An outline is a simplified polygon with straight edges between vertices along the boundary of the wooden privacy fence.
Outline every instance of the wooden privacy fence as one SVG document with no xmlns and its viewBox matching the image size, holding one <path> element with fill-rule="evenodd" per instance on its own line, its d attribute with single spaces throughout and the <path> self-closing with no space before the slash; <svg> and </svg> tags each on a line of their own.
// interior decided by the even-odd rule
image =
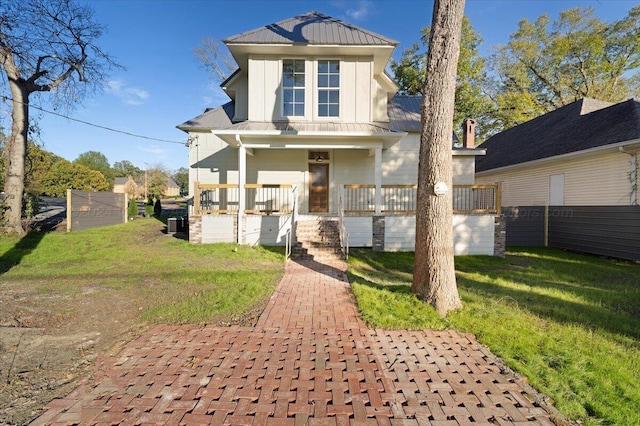
<svg viewBox="0 0 640 426">
<path fill-rule="evenodd" d="M 126 194 L 120 194 L 108 192 L 94 192 L 75 190 L 67 190 L 67 232 L 82 230 L 122 223 L 127 222 L 127 203 Z"/>
<path fill-rule="evenodd" d="M 502 208 L 506 221 L 506 230 L 507 246 L 546 246 L 580 252 L 635 261 L 640 261 L 640 206 L 519 206 Z"/>
</svg>

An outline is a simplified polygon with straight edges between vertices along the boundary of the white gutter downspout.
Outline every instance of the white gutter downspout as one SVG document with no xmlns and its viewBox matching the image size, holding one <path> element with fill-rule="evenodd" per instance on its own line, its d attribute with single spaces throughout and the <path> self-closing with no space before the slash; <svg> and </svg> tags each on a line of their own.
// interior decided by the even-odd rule
<svg viewBox="0 0 640 426">
<path fill-rule="evenodd" d="M 638 175 L 638 154 L 630 152 L 625 150 L 624 146 L 619 146 L 619 152 L 627 154 L 631 156 L 630 163 L 631 165 L 629 177 L 631 186 L 630 199 L 631 205 L 637 205 L 638 203 L 637 195 Z"/>
<path fill-rule="evenodd" d="M 237 239 L 237 243 L 242 244 L 244 239 L 243 232 L 242 234 L 246 205 L 245 189 L 246 179 L 246 148 L 242 143 L 239 133 L 235 135 L 238 146 L 238 208 Z"/>
</svg>

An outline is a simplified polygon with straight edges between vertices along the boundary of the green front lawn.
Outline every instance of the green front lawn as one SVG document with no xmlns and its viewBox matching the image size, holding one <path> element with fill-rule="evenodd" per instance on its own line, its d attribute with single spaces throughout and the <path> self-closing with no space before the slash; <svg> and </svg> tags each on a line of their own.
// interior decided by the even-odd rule
<svg viewBox="0 0 640 426">
<path fill-rule="evenodd" d="M 512 368 L 527 377 L 532 385 L 553 399 L 556 407 L 568 417 L 589 424 L 639 425 L 640 418 L 640 265 L 547 249 L 520 249 L 508 251 L 506 259 L 482 256 L 462 256 L 456 258 L 457 281 L 464 307 L 442 320 L 432 308 L 426 306 L 410 293 L 414 253 L 374 253 L 368 250 L 351 250 L 349 264 L 350 280 L 364 318 L 370 325 L 383 328 L 438 329 L 451 328 L 472 333 Z"/>
<path fill-rule="evenodd" d="M 140 308 L 139 320 L 155 323 L 186 323 L 237 322 L 238 317 L 270 295 L 284 273 L 284 256 L 277 251 L 232 244 L 198 245 L 162 234 L 164 223 L 154 219 L 142 219 L 120 225 L 70 233 L 34 233 L 21 240 L 4 236 L 0 237 L 0 288 L 8 289 L 18 286 L 24 293 L 47 295 L 51 297 L 74 297 L 99 293 L 108 294 L 113 301 L 127 299 Z"/>
</svg>

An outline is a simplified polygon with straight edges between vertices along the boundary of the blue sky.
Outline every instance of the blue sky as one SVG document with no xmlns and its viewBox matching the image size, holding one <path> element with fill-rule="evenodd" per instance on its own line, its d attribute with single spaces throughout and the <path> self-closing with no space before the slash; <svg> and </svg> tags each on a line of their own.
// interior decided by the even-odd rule
<svg viewBox="0 0 640 426">
<path fill-rule="evenodd" d="M 399 41 L 394 57 L 398 58 L 402 50 L 418 40 L 420 28 L 430 24 L 433 2 L 422 0 L 195 0 L 86 0 L 94 9 L 96 19 L 108 28 L 99 45 L 127 69 L 115 71 L 103 92 L 85 100 L 68 114 L 74 118 L 123 131 L 176 142 L 186 141 L 186 134 L 178 130 L 175 126 L 203 112 L 206 107 L 214 107 L 226 102 L 227 98 L 197 62 L 192 49 L 199 46 L 204 36 L 220 39 L 313 10 L 341 19 Z M 134 138 L 32 110 L 32 116 L 40 116 L 41 142 L 46 149 L 70 160 L 87 151 L 101 151 L 111 163 L 127 159 L 143 169 L 160 163 L 171 170 L 187 166 L 187 148 L 182 144 Z M 600 18 L 606 21 L 622 19 L 637 2 L 626 0 L 565 1 L 561 0 L 467 0 L 465 12 L 474 27 L 484 39 L 483 54 L 490 52 L 492 46 L 504 44 L 522 18 L 533 20 L 545 13 L 555 19 L 560 11 L 577 6 L 592 6 Z M 6 103 L 0 103 L 0 123 L 6 128 L 10 127 Z"/>
</svg>

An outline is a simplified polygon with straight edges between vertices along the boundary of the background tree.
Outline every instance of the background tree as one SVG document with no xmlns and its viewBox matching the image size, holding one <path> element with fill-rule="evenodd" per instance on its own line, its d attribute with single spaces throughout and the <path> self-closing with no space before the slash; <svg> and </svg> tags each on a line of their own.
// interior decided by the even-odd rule
<svg viewBox="0 0 640 426">
<path fill-rule="evenodd" d="M 208 72 L 213 81 L 217 83 L 221 83 L 237 70 L 238 66 L 227 48 L 221 40 L 216 40 L 206 36 L 202 41 L 202 45 L 192 50 L 196 55 L 198 60 L 201 64 Z"/>
<path fill-rule="evenodd" d="M 183 193 L 188 191 L 189 179 L 189 171 L 187 167 L 182 167 L 173 172 L 172 178 L 180 188 Z"/>
<path fill-rule="evenodd" d="M 45 189 L 45 194 L 54 197 L 66 197 L 67 189 L 83 190 L 88 191 L 105 191 L 109 190 L 109 184 L 100 171 L 90 169 L 82 165 L 63 160 L 55 163 L 43 179 L 43 185 Z"/>
<path fill-rule="evenodd" d="M 478 50 L 483 41 L 479 33 L 475 31 L 466 15 L 463 19 L 458 66 L 456 77 L 456 87 L 454 117 L 454 130 L 459 131 L 465 118 L 473 118 L 478 120 L 478 140 L 483 140 L 495 132 L 492 125 L 494 121 L 490 115 L 493 105 L 485 90 L 487 83 L 485 58 L 481 57 Z M 430 32 L 430 26 L 421 29 L 421 42 L 413 44 L 412 48 L 404 50 L 400 61 L 392 60 L 390 65 L 396 81 L 400 87 L 400 93 L 413 95 L 422 93 L 426 76 L 426 51 L 428 47 Z"/>
<path fill-rule="evenodd" d="M 562 12 L 553 23 L 547 15 L 541 16 L 533 23 L 525 19 L 519 22 L 519 29 L 511 35 L 508 43 L 498 49 L 491 59 L 491 67 L 496 77 L 494 99 L 496 103 L 495 116 L 501 128 L 508 128 L 585 97 L 589 97 L 612 102 L 618 102 L 640 94 L 639 78 L 640 56 L 640 5 L 632 8 L 626 17 L 619 21 L 607 23 L 594 16 L 594 9 L 577 7 Z"/>
<path fill-rule="evenodd" d="M 453 242 L 452 161 L 451 139 L 456 88 L 457 65 L 460 52 L 460 43 L 465 0 L 435 0 L 427 55 L 426 72 L 429 77 L 425 81 L 423 91 L 421 140 L 419 158 L 416 223 L 415 261 L 412 290 L 422 300 L 432 305 L 444 317 L 450 310 L 462 307 L 458 292 L 455 275 Z M 444 185 L 447 190 L 439 195 L 435 192 L 436 185 Z"/>
<path fill-rule="evenodd" d="M 95 22 L 91 8 L 74 0 L 3 0 L 0 4 L 0 61 L 2 72 L 0 76 L 5 81 L 10 93 L 12 109 L 11 113 L 12 125 L 9 139 L 6 145 L 7 161 L 4 189 L 6 196 L 3 213 L 5 232 L 23 234 L 21 215 L 25 173 L 25 164 L 29 124 L 29 102 L 32 94 L 50 92 L 55 106 L 71 106 L 89 92 L 104 83 L 106 77 L 105 72 L 115 65 L 112 59 L 94 44 L 103 32 L 102 26 Z"/>
<path fill-rule="evenodd" d="M 112 189 L 115 180 L 115 176 L 113 171 L 106 156 L 98 151 L 89 151 L 79 155 L 74 161 L 74 163 L 79 164 L 94 170 L 101 172 L 110 184 L 110 189 Z"/>
<path fill-rule="evenodd" d="M 137 167 L 127 160 L 122 160 L 124 161 L 119 161 L 114 163 L 112 168 L 115 177 L 127 177 L 131 176 L 135 179 L 139 179 L 143 174 L 143 170 Z"/>
<path fill-rule="evenodd" d="M 164 166 L 158 164 L 147 170 L 147 188 L 148 198 L 160 199 L 165 194 L 168 184 L 168 180 L 169 174 Z"/>
<path fill-rule="evenodd" d="M 45 188 L 43 182 L 44 177 L 55 164 L 60 161 L 67 161 L 62 158 L 46 150 L 32 141 L 28 141 L 27 149 L 27 153 L 25 161 L 25 193 L 37 196 L 45 193 Z"/>
</svg>

